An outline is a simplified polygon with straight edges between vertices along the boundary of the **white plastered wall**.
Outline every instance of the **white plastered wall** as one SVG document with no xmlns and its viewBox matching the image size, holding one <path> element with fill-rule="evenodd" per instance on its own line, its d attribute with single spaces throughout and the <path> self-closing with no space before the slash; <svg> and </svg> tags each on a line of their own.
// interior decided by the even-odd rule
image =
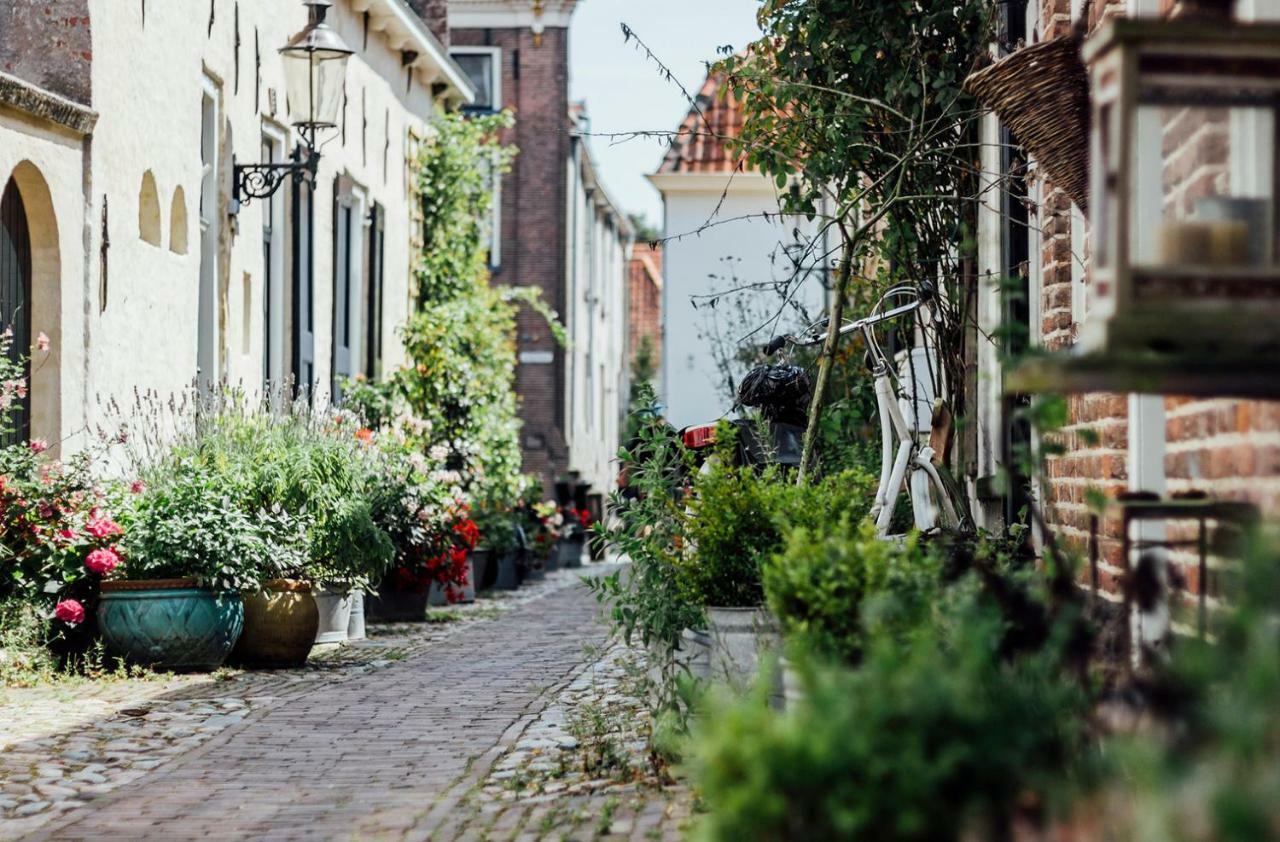
<svg viewBox="0 0 1280 842">
<path fill-rule="evenodd" d="M 253 201 L 230 215 L 231 162 L 258 163 L 264 130 L 290 132 L 279 47 L 306 22 L 306 10 L 295 0 L 219 3 L 211 23 L 206 5 L 194 16 L 188 3 L 147 3 L 145 26 L 137 4 L 92 0 L 94 108 L 101 114 L 94 138 L 90 216 L 97 220 L 105 195 L 110 205 L 109 288 L 104 312 L 93 302 L 88 318 L 92 341 L 87 399 L 129 399 L 135 388 L 171 393 L 185 389 L 195 377 L 199 248 L 201 93 L 205 77 L 215 82 L 220 104 L 218 225 L 222 226 L 218 263 L 217 350 L 219 373 L 226 382 L 256 390 L 261 383 L 263 367 L 263 201 Z M 340 1 L 330 11 L 330 21 L 356 53 L 348 65 L 345 140 L 338 129 L 323 133 L 315 196 L 314 249 L 315 384 L 325 394 L 330 380 L 333 291 L 333 192 L 336 175 L 384 208 L 385 250 L 382 338 L 383 369 L 388 370 L 404 362 L 396 330 L 407 318 L 412 268 L 408 180 L 405 158 L 409 129 L 421 135 L 432 110 L 432 97 L 418 74 L 410 75 L 382 32 L 366 30 L 364 17 Z M 142 175 L 150 169 L 158 186 L 164 236 L 160 248 L 139 239 L 137 202 Z M 190 247 L 184 255 L 169 250 L 172 195 L 180 185 L 186 197 Z M 286 213 L 285 286 L 290 287 L 290 218 Z M 100 279 L 97 261 L 91 261 L 91 288 L 97 290 Z M 91 249 L 100 248 L 101 231 L 94 229 Z M 258 87 L 256 57 L 261 54 L 261 81 Z M 286 153 L 298 138 L 289 132 Z M 289 195 L 287 182 L 276 197 Z"/>
</svg>

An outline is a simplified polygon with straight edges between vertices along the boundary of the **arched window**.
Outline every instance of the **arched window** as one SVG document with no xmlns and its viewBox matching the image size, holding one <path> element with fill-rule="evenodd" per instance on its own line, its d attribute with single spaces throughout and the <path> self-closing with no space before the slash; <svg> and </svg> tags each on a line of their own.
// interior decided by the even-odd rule
<svg viewBox="0 0 1280 842">
<path fill-rule="evenodd" d="M 188 218 L 183 187 L 179 186 L 175 188 L 171 203 L 170 224 L 171 225 L 169 247 L 171 252 L 178 254 L 188 254 Z"/>
<path fill-rule="evenodd" d="M 161 217 L 157 186 L 153 173 L 148 169 L 143 176 L 139 196 L 139 233 L 142 240 L 150 244 L 158 247 L 162 246 Z"/>
</svg>

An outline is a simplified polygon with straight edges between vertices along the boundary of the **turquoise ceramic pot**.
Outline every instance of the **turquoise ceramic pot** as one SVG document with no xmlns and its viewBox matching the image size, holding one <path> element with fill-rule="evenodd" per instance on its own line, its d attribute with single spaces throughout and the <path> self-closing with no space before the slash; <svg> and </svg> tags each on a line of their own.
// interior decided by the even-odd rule
<svg viewBox="0 0 1280 842">
<path fill-rule="evenodd" d="M 212 670 L 223 664 L 242 631 L 244 615 L 241 598 L 233 593 L 216 594 L 183 580 L 104 583 L 97 612 L 100 630 L 107 652 L 128 662 L 164 670 Z"/>
</svg>

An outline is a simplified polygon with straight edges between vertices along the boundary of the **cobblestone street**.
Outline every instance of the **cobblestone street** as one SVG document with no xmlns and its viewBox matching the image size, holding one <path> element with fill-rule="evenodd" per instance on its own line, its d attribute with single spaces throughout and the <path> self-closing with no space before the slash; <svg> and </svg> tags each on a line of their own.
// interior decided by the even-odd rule
<svg viewBox="0 0 1280 842">
<path fill-rule="evenodd" d="M 647 760 L 645 718 L 629 683 L 643 666 L 633 651 L 609 643 L 594 600 L 574 571 L 562 571 L 514 594 L 436 613 L 431 624 L 373 626 L 367 641 L 320 653 L 306 670 L 72 683 L 6 692 L 0 710 L 0 839 L 70 839 L 122 838 L 526 839 L 672 839 L 689 813 L 680 789 L 660 786 Z"/>
</svg>

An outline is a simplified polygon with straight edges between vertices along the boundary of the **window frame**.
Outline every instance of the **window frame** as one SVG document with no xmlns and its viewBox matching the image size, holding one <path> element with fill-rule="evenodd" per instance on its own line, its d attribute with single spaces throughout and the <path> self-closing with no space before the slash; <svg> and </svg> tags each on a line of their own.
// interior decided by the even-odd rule
<svg viewBox="0 0 1280 842">
<path fill-rule="evenodd" d="M 449 53 L 451 58 L 464 55 L 472 56 L 477 55 L 486 55 L 490 57 L 491 89 L 490 103 L 486 105 L 466 105 L 462 107 L 465 112 L 481 113 L 496 113 L 502 110 L 503 106 L 502 89 L 502 48 L 497 46 L 472 45 L 459 45 L 450 47 Z"/>
</svg>

